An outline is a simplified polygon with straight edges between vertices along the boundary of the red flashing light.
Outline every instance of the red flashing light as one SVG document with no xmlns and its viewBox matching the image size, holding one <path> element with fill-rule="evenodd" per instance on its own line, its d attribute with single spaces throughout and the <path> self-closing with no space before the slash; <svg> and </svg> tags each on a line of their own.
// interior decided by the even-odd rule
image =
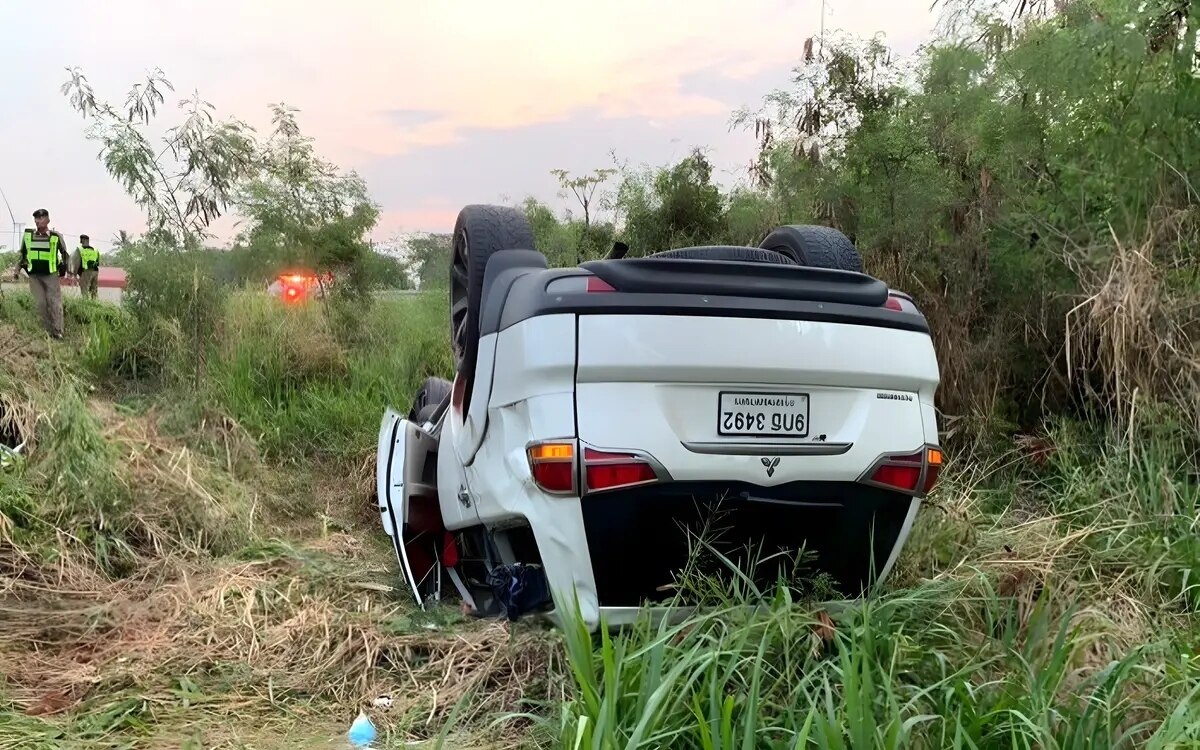
<svg viewBox="0 0 1200 750">
<path fill-rule="evenodd" d="M 586 281 L 586 293 L 593 293 L 616 292 L 615 288 L 601 278 L 594 276 L 589 276 Z"/>
</svg>

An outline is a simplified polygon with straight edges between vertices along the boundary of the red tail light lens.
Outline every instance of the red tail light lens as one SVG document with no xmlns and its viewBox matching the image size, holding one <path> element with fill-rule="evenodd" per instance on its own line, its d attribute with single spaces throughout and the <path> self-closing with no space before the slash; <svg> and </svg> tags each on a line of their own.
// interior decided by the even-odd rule
<svg viewBox="0 0 1200 750">
<path fill-rule="evenodd" d="M 901 466 L 885 464 L 878 467 L 872 476 L 872 481 L 877 483 L 908 492 L 915 491 L 921 476 L 921 469 L 920 465 L 912 466 Z"/>
<path fill-rule="evenodd" d="M 926 495 L 932 490 L 938 478 L 943 461 L 943 454 L 939 448 L 928 446 L 919 452 L 907 454 L 884 455 L 864 480 L 868 483 L 914 495 Z"/>
<path fill-rule="evenodd" d="M 652 467 L 643 463 L 630 463 L 613 465 L 590 465 L 586 467 L 587 486 L 590 490 L 595 491 L 635 485 L 653 481 L 657 479 Z"/>
<path fill-rule="evenodd" d="M 574 483 L 574 463 L 556 462 L 544 462 L 532 465 L 532 474 L 536 483 L 548 492 L 562 493 L 572 491 Z"/>
<path fill-rule="evenodd" d="M 934 487 L 940 474 L 944 458 L 941 450 L 934 448 L 926 448 L 926 474 L 922 492 L 927 495 Z"/>
<path fill-rule="evenodd" d="M 587 492 L 598 492 L 656 482 L 660 479 L 654 468 L 645 458 L 632 454 L 603 452 L 590 448 L 585 448 L 583 454 L 584 464 L 585 486 Z"/>
<path fill-rule="evenodd" d="M 561 440 L 530 445 L 527 449 L 532 478 L 543 491 L 554 494 L 573 495 L 580 490 L 576 479 L 578 466 L 577 457 L 582 459 L 583 494 L 593 493 L 637 486 L 663 480 L 651 459 L 638 454 L 601 451 L 584 446 L 581 454 L 577 453 L 574 441 Z"/>
<path fill-rule="evenodd" d="M 595 276 L 588 276 L 586 284 L 586 292 L 591 293 L 614 292 L 617 290 L 605 281 Z"/>
<path fill-rule="evenodd" d="M 895 297 L 889 296 L 884 305 L 885 308 L 895 311 L 903 311 L 903 307 L 899 299 Z"/>
<path fill-rule="evenodd" d="M 575 448 L 574 443 L 565 441 L 534 444 L 528 447 L 527 452 L 531 473 L 535 483 L 544 491 L 555 494 L 573 494 L 576 486 L 575 477 L 576 473 Z"/>
</svg>

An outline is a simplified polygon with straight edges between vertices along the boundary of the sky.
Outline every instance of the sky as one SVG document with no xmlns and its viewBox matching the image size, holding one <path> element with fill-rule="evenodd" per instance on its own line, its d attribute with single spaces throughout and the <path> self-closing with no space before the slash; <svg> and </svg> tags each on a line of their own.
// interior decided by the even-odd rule
<svg viewBox="0 0 1200 750">
<path fill-rule="evenodd" d="M 753 134 L 729 128 L 732 111 L 757 106 L 769 91 L 787 86 L 806 38 L 819 33 L 822 0 L 504 0 L 339 0 L 205 0 L 0 0 L 0 28 L 6 31 L 0 51 L 0 185 L 18 221 L 31 226 L 34 208 L 49 208 L 53 226 L 69 237 L 85 232 L 102 250 L 119 229 L 141 233 L 143 214 L 97 161 L 98 144 L 84 139 L 86 124 L 59 91 L 70 66 L 79 65 L 100 98 L 120 103 L 131 85 L 158 66 L 175 86 L 167 105 L 198 90 L 220 116 L 236 116 L 269 133 L 271 102 L 299 108 L 298 120 L 322 156 L 363 176 L 382 216 L 371 236 L 378 241 L 406 231 L 450 232 L 457 210 L 466 203 L 519 201 L 529 194 L 566 209 L 551 168 L 581 173 L 612 165 L 611 152 L 630 164 L 668 165 L 696 146 L 706 146 L 723 182 L 741 179 L 754 151 Z M 898 54 L 909 54 L 931 36 L 936 19 L 929 0 L 826 0 L 825 30 L 865 36 L 881 34 Z M 220 242 L 236 232 L 236 216 L 214 224 Z M 0 245 L 9 243 L 9 220 L 0 204 Z M 163 107 L 160 117 L 177 118 L 174 107 Z"/>
</svg>

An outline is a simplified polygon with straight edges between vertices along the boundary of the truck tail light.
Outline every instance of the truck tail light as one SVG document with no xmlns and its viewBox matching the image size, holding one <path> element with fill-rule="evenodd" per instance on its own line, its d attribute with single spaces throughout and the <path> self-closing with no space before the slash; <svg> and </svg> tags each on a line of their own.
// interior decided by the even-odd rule
<svg viewBox="0 0 1200 750">
<path fill-rule="evenodd" d="M 860 481 L 868 484 L 917 496 L 927 495 L 936 484 L 944 459 L 942 451 L 936 446 L 926 446 L 921 450 L 913 453 L 899 454 L 889 454 L 882 456 Z"/>
<path fill-rule="evenodd" d="M 574 494 L 576 489 L 576 454 L 574 442 L 562 440 L 537 443 L 527 446 L 527 455 L 533 480 L 542 490 L 552 494 Z"/>
<path fill-rule="evenodd" d="M 944 458 L 941 449 L 930 447 L 926 449 L 926 473 L 922 490 L 922 494 L 927 495 L 934 487 L 939 477 Z"/>
<path fill-rule="evenodd" d="M 648 458 L 635 453 L 611 452 L 585 447 L 583 451 L 584 475 L 584 493 L 593 493 L 631 487 L 660 481 L 660 477 L 655 467 Z"/>
</svg>

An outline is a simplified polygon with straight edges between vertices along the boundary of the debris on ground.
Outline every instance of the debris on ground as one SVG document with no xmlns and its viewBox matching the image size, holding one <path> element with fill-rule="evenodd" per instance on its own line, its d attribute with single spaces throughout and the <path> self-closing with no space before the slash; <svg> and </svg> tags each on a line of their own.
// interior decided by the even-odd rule
<svg viewBox="0 0 1200 750">
<path fill-rule="evenodd" d="M 355 747 L 368 747 L 376 738 L 378 733 L 374 725 L 364 712 L 360 711 L 357 717 L 352 724 L 347 734 L 351 744 Z"/>
</svg>

